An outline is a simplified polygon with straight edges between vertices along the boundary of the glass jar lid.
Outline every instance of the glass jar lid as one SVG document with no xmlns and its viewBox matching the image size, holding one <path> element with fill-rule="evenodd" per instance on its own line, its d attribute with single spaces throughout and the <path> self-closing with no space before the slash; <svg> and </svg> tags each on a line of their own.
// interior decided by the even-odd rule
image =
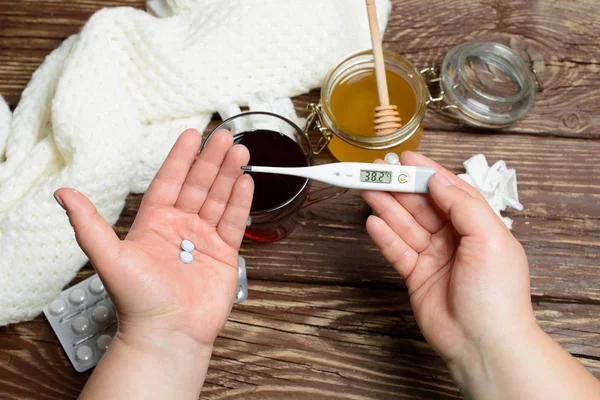
<svg viewBox="0 0 600 400">
<path fill-rule="evenodd" d="M 444 95 L 442 108 L 453 113 L 457 117 L 471 125 L 489 128 L 497 128 L 507 126 L 524 117 L 534 105 L 537 88 L 531 71 L 520 56 L 510 48 L 498 43 L 488 42 L 468 42 L 454 48 L 445 56 L 440 73 L 440 82 Z"/>
</svg>

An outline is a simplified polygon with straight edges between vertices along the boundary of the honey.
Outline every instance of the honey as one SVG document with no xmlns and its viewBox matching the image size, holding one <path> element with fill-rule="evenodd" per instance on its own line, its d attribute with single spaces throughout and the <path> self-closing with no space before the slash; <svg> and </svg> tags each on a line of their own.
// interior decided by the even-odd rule
<svg viewBox="0 0 600 400">
<path fill-rule="evenodd" d="M 330 108 L 339 128 L 352 135 L 375 136 L 373 120 L 374 110 L 379 104 L 375 74 L 374 70 L 369 70 L 358 74 L 340 82 L 334 87 L 330 101 Z M 410 120 L 416 111 L 416 97 L 409 83 L 398 75 L 388 70 L 386 76 L 388 82 L 390 103 L 397 106 L 400 117 L 404 123 Z"/>
<path fill-rule="evenodd" d="M 374 127 L 374 110 L 379 104 L 372 51 L 368 50 L 349 55 L 330 70 L 322 86 L 319 104 L 310 104 L 306 135 L 312 129 L 317 128 L 321 136 L 314 151 L 318 155 L 326 146 L 339 161 L 348 162 L 371 162 L 378 158 L 383 159 L 387 153 L 392 152 L 399 154 L 406 150 L 417 150 L 423 131 L 423 120 L 427 104 L 430 98 L 425 82 L 421 74 L 410 62 L 399 55 L 384 51 L 384 58 L 390 103 L 397 106 L 403 124 L 398 131 L 385 135 L 376 135 Z"/>
<path fill-rule="evenodd" d="M 375 74 L 374 70 L 366 70 L 340 82 L 333 89 L 330 100 L 330 109 L 337 127 L 348 134 L 356 137 L 375 136 L 373 120 L 374 110 L 379 104 Z M 383 159 L 388 152 L 394 152 L 398 154 L 405 150 L 416 150 L 421 139 L 422 127 L 416 133 L 398 145 L 389 148 L 377 150 L 365 149 L 350 144 L 334 135 L 328 147 L 331 152 L 339 161 L 352 161 L 371 162 L 377 158 Z M 390 99 L 390 104 L 396 105 L 403 124 L 411 120 L 417 109 L 417 102 L 415 94 L 409 83 L 399 75 L 387 69 L 386 74 Z"/>
</svg>

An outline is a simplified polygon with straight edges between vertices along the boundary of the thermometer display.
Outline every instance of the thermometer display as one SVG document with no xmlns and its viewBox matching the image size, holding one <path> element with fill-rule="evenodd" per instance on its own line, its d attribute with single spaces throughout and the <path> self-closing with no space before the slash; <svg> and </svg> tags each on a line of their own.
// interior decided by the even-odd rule
<svg viewBox="0 0 600 400">
<path fill-rule="evenodd" d="M 303 167 L 279 167 L 257 166 L 242 166 L 242 171 L 288 175 L 302 177 L 345 188 L 363 190 L 371 190 L 391 192 L 418 193 L 429 193 L 429 180 L 435 173 L 435 169 L 428 167 L 384 164 L 376 165 L 367 163 L 351 162 L 342 162 Z"/>
<path fill-rule="evenodd" d="M 360 182 L 377 183 L 386 183 L 388 184 L 392 182 L 392 175 L 390 171 L 382 171 L 364 170 L 360 170 Z"/>
</svg>

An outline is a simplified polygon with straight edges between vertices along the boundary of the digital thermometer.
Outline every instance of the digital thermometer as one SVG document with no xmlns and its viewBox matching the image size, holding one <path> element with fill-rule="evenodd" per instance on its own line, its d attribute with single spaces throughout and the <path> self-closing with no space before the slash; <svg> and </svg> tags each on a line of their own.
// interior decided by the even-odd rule
<svg viewBox="0 0 600 400">
<path fill-rule="evenodd" d="M 297 176 L 315 180 L 335 186 L 353 189 L 396 192 L 429 193 L 428 181 L 435 173 L 435 169 L 429 167 L 351 162 L 340 162 L 307 167 L 276 167 L 254 166 L 241 166 L 242 170 L 246 171 Z"/>
</svg>

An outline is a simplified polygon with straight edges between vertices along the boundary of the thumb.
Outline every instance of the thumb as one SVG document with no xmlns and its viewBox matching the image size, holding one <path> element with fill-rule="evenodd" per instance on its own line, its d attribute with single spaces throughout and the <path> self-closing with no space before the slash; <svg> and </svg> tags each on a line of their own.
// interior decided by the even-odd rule
<svg viewBox="0 0 600 400">
<path fill-rule="evenodd" d="M 430 194 L 434 201 L 441 210 L 450 217 L 450 219 L 457 231 L 462 236 L 472 236 L 487 237 L 492 233 L 490 229 L 494 230 L 499 229 L 506 232 L 506 227 L 489 206 L 485 200 L 473 196 L 466 191 L 457 187 L 441 172 L 437 172 L 429 182 Z"/>
<path fill-rule="evenodd" d="M 111 227 L 99 213 L 94 205 L 87 197 L 73 189 L 67 188 L 61 188 L 54 193 L 55 200 L 66 210 L 70 223 L 74 229 L 77 242 L 99 273 L 103 275 L 104 270 L 114 263 L 115 259 L 119 257 L 121 242 Z"/>
</svg>

